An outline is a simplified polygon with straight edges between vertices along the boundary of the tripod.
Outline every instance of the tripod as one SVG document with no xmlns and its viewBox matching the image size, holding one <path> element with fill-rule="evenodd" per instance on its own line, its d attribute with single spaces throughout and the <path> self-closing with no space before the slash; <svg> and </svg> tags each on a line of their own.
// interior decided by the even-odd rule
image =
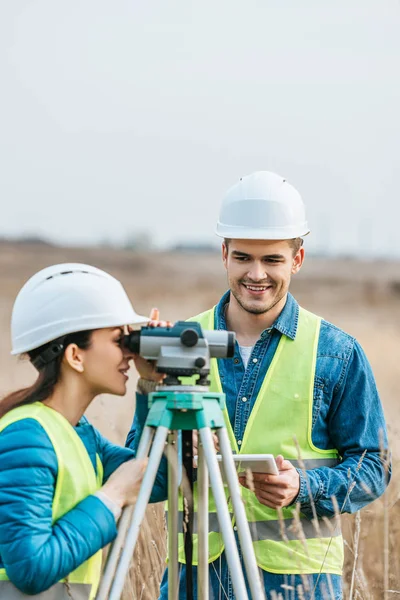
<svg viewBox="0 0 400 600">
<path fill-rule="evenodd" d="M 137 458 L 150 457 L 135 507 L 124 509 L 119 526 L 119 532 L 110 552 L 96 600 L 120 600 L 130 561 L 138 538 L 140 525 L 143 519 L 166 443 L 168 444 L 168 546 L 169 556 L 168 585 L 168 600 L 177 600 L 179 587 L 178 538 L 179 517 L 178 492 L 179 487 L 177 442 L 179 430 L 190 433 L 190 449 L 192 432 L 197 429 L 200 441 L 198 455 L 198 600 L 209 600 L 208 561 L 208 477 L 211 486 L 233 586 L 237 600 L 248 600 L 248 596 L 227 502 L 222 478 L 215 451 L 212 430 L 216 431 L 219 443 L 223 466 L 231 500 L 248 580 L 253 600 L 263 600 L 265 595 L 254 553 L 250 531 L 241 497 L 239 484 L 224 420 L 225 395 L 209 392 L 206 386 L 165 385 L 159 387 L 150 397 L 151 406 L 138 448 Z M 189 516 L 189 536 L 192 527 Z M 192 565 L 187 565 L 190 576 Z"/>
</svg>

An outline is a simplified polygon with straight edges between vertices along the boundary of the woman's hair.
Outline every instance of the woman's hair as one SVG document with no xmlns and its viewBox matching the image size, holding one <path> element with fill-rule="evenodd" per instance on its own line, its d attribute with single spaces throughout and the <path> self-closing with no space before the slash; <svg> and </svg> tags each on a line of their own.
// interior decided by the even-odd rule
<svg viewBox="0 0 400 600">
<path fill-rule="evenodd" d="M 54 359 L 38 367 L 39 374 L 35 383 L 31 386 L 11 393 L 0 401 L 0 418 L 12 409 L 22 405 L 29 404 L 38 401 L 44 401 L 51 395 L 60 377 L 61 365 L 65 350 L 69 344 L 75 344 L 82 349 L 86 349 L 90 346 L 92 330 L 89 330 L 80 332 L 68 334 L 63 340 L 63 346 L 64 350 Z M 54 342 L 50 342 L 26 354 L 32 363 Z"/>
</svg>

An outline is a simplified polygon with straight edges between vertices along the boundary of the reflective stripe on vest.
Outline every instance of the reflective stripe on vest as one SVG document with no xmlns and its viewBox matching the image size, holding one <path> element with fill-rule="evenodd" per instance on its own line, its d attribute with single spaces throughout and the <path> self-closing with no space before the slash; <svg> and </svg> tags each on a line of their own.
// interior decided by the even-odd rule
<svg viewBox="0 0 400 600">
<path fill-rule="evenodd" d="M 208 514 L 208 531 L 216 532 L 218 533 L 220 531 L 218 518 L 216 513 L 214 512 Z M 178 530 L 184 531 L 185 527 L 185 522 L 184 521 L 185 515 L 184 511 L 178 511 Z M 192 533 L 198 533 L 198 528 L 197 513 L 194 513 L 193 518 L 193 526 Z M 165 516 L 168 522 L 168 511 L 166 511 Z M 231 519 L 233 516 L 231 514 Z"/>
<path fill-rule="evenodd" d="M 263 521 L 249 522 L 253 541 L 264 540 L 270 539 L 276 541 L 281 541 L 283 535 L 289 539 L 299 539 L 299 533 L 295 527 L 288 527 L 286 521 L 283 533 L 282 531 L 282 523 L 278 520 Z M 340 527 L 335 516 L 334 518 L 318 521 L 317 525 L 310 521 L 303 519 L 300 521 L 301 533 L 307 539 L 315 538 L 318 532 L 318 537 L 325 538 L 335 537 L 341 534 Z M 217 533 L 220 533 L 219 521 L 216 513 L 209 513 L 208 518 L 208 531 Z M 184 511 L 179 511 L 178 516 L 178 529 L 183 532 L 185 528 L 184 521 L 185 515 Z M 193 533 L 198 533 L 198 529 L 197 512 L 193 517 Z M 166 511 L 166 519 L 168 519 L 168 511 Z M 233 514 L 231 514 L 231 519 L 233 519 Z"/>
<path fill-rule="evenodd" d="M 97 467 L 97 477 L 87 451 L 82 441 L 70 423 L 59 413 L 40 402 L 21 406 L 12 410 L 0 419 L 0 434 L 8 426 L 20 420 L 29 418 L 38 421 L 46 432 L 53 446 L 57 459 L 58 467 L 56 484 L 52 508 L 52 522 L 55 522 L 71 510 L 81 501 L 99 489 L 102 484 L 103 474 L 103 468 L 100 458 L 96 455 Z M 76 597 L 80 600 L 93 600 L 100 580 L 102 557 L 101 549 L 67 577 L 68 586 L 61 582 L 43 594 L 50 593 L 54 587 L 59 590 L 73 587 L 80 595 Z M 5 569 L 0 569 L 0 583 L 8 581 L 8 577 Z M 48 600 L 53 597 L 40 594 L 33 597 Z M 31 596 L 20 595 L 15 598 L 32 598 Z"/>
<path fill-rule="evenodd" d="M 298 460 L 294 459 L 290 459 L 291 464 L 297 468 L 301 469 L 310 470 L 321 467 L 325 466 L 329 467 L 333 467 L 340 464 L 340 460 L 336 457 L 337 458 L 326 458 L 310 459 Z"/>
<path fill-rule="evenodd" d="M 312 441 L 312 415 L 315 369 L 321 318 L 300 308 L 296 336 L 294 340 L 282 335 L 248 420 L 240 449 L 236 442 L 227 411 L 225 409 L 225 420 L 232 448 L 235 453 L 251 454 L 264 453 L 281 454 L 298 468 L 312 469 L 324 466 L 333 467 L 341 461 L 337 449 L 325 450 L 315 447 Z M 334 519 L 330 521 L 319 520 L 316 527 L 300 513 L 301 532 L 294 516 L 295 507 L 285 507 L 282 511 L 285 533 L 283 537 L 277 511 L 261 504 L 250 490 L 240 487 L 253 539 L 253 544 L 258 565 L 264 570 L 275 573 L 308 574 L 319 572 L 341 574 L 343 563 L 343 542 L 338 522 Z M 222 537 L 217 528 L 211 530 L 209 538 L 209 561 L 216 560 L 224 548 Z M 205 330 L 214 330 L 215 308 L 189 320 L 199 322 Z M 210 391 L 221 392 L 222 388 L 216 359 L 211 359 Z M 179 546 L 179 560 L 184 563 L 183 537 L 180 533 Z M 209 498 L 209 513 L 216 514 L 212 493 Z M 197 564 L 197 535 L 194 539 L 194 564 Z M 195 511 L 197 506 L 197 484 L 194 488 Z M 295 439 L 300 451 L 299 455 Z"/>
</svg>

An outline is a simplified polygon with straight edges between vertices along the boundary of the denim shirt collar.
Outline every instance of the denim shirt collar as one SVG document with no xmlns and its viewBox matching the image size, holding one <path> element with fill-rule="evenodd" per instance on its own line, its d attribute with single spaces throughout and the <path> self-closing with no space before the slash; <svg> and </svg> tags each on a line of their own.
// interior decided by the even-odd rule
<svg viewBox="0 0 400 600">
<path fill-rule="evenodd" d="M 276 329 L 277 331 L 293 340 L 295 339 L 297 330 L 299 313 L 299 305 L 292 295 L 288 292 L 287 300 L 283 309 L 272 326 L 263 332 L 262 332 L 261 337 L 265 337 L 272 329 Z M 229 303 L 230 295 L 230 291 L 227 291 L 223 296 L 216 307 L 215 322 L 216 329 L 223 330 L 227 330 L 227 326 L 225 316 L 225 306 Z"/>
</svg>

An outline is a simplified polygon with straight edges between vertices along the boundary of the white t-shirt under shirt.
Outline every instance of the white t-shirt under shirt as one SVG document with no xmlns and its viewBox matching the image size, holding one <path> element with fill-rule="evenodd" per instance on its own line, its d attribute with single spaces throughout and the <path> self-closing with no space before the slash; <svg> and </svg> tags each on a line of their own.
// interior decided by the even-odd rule
<svg viewBox="0 0 400 600">
<path fill-rule="evenodd" d="M 254 346 L 249 346 L 251 347 L 245 346 L 240 346 L 239 344 L 239 349 L 241 356 L 243 362 L 246 369 Z"/>
</svg>

